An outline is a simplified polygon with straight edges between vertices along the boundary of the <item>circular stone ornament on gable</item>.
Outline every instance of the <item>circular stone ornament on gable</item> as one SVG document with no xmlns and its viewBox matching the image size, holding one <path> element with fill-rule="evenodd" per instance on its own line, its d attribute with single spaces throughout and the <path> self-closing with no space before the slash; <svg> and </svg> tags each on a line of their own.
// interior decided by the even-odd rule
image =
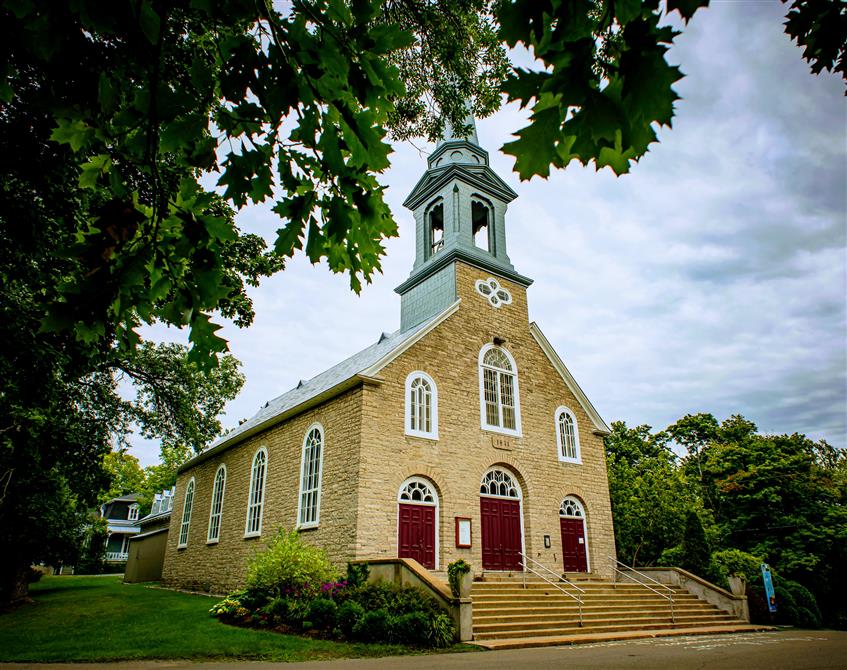
<svg viewBox="0 0 847 670">
<path fill-rule="evenodd" d="M 486 280 L 477 280 L 475 284 L 476 291 L 485 298 L 493 307 L 498 308 L 504 305 L 512 304 L 512 297 L 509 291 L 501 286 L 495 278 L 490 277 Z"/>
</svg>

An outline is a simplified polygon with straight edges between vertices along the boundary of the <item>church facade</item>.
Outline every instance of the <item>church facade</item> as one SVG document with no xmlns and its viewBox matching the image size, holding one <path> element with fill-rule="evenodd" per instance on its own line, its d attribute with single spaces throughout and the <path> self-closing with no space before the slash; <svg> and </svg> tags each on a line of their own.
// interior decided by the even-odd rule
<svg viewBox="0 0 847 670">
<path fill-rule="evenodd" d="M 416 259 L 410 277 L 396 289 L 401 297 L 401 329 L 270 402 L 258 414 L 180 467 L 163 574 L 165 584 L 221 592 L 241 585 L 247 560 L 280 530 L 298 529 L 307 541 L 322 547 L 340 568 L 347 560 L 407 557 L 434 571 L 444 571 L 449 563 L 463 557 L 476 572 L 520 572 L 524 567 L 610 578 L 615 550 L 603 441 L 608 428 L 536 324 L 529 321 L 526 290 L 532 281 L 515 270 L 506 252 L 506 208 L 516 195 L 489 167 L 487 153 L 479 145 L 474 132 L 467 139 L 448 134 L 428 159 L 428 169 L 404 204 L 415 213 Z"/>
</svg>

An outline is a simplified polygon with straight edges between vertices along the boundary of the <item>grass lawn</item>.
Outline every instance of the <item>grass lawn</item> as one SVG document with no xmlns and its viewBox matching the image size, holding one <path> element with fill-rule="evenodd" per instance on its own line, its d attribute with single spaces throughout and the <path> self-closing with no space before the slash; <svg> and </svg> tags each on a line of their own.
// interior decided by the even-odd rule
<svg viewBox="0 0 847 670">
<path fill-rule="evenodd" d="M 35 602 L 0 615 L 0 662 L 111 661 L 128 659 L 231 658 L 277 661 L 298 661 L 353 657 L 368 657 L 417 653 L 401 645 L 378 645 L 325 641 L 225 625 L 209 616 L 208 610 L 217 600 L 204 596 L 183 594 L 136 584 L 122 584 L 121 577 L 75 576 L 51 576 L 31 585 L 30 594 Z M 464 645 L 456 645 L 450 651 L 471 649 Z"/>
</svg>

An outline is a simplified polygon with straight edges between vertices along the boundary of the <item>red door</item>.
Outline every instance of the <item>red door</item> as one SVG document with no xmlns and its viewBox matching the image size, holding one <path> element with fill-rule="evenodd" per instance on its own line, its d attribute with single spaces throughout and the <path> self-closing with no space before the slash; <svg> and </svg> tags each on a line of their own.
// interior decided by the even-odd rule
<svg viewBox="0 0 847 670">
<path fill-rule="evenodd" d="M 588 572 L 586 545 L 583 520 L 576 518 L 560 518 L 560 523 L 563 552 L 564 572 Z"/>
<path fill-rule="evenodd" d="M 516 500 L 496 498 L 480 497 L 481 510 L 482 568 L 489 570 L 501 570 L 518 571 L 522 570 L 520 553 L 522 549 L 520 514 L 520 502 Z"/>
<path fill-rule="evenodd" d="M 398 556 L 417 560 L 420 564 L 429 569 L 435 569 L 435 507 L 423 505 L 405 504 L 399 504 L 399 519 Z"/>
</svg>

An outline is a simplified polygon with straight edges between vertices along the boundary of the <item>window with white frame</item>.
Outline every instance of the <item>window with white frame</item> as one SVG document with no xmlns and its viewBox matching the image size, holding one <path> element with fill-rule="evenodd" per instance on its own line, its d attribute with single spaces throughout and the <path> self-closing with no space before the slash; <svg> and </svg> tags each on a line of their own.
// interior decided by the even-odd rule
<svg viewBox="0 0 847 670">
<path fill-rule="evenodd" d="M 222 517 L 223 505 L 226 481 L 226 467 L 222 463 L 217 470 L 214 481 L 207 539 L 207 543 L 219 542 Z"/>
<path fill-rule="evenodd" d="M 558 454 L 559 461 L 581 463 L 578 427 L 574 413 L 566 407 L 562 406 L 557 409 L 555 415 L 555 420 Z"/>
<path fill-rule="evenodd" d="M 405 434 L 433 439 L 438 439 L 438 411 L 437 388 L 433 379 L 424 372 L 416 371 L 407 376 L 406 383 L 406 409 Z"/>
<path fill-rule="evenodd" d="M 193 477 L 187 485 L 183 508 L 183 512 L 178 541 L 178 548 L 182 548 L 187 546 L 195 486 L 195 481 Z"/>
<path fill-rule="evenodd" d="M 563 500 L 560 506 L 560 510 L 559 512 L 561 517 L 572 518 L 585 518 L 584 510 L 581 502 L 572 496 L 566 496 Z"/>
<path fill-rule="evenodd" d="M 319 424 L 314 424 L 307 432 L 303 445 L 301 467 L 301 480 L 298 513 L 298 528 L 316 527 L 319 523 L 320 507 L 320 495 L 322 460 L 324 437 L 323 427 Z"/>
<path fill-rule="evenodd" d="M 252 463 L 245 535 L 247 537 L 261 535 L 264 497 L 267 466 L 267 451 L 263 446 L 255 453 Z"/>
<path fill-rule="evenodd" d="M 134 503 L 129 506 L 128 511 L 128 520 L 133 521 L 139 519 L 139 505 L 136 503 Z"/>
<path fill-rule="evenodd" d="M 504 348 L 488 344 L 480 353 L 479 367 L 480 371 L 481 422 L 482 428 L 513 435 L 520 435 L 520 416 L 517 371 L 514 360 Z"/>
</svg>

